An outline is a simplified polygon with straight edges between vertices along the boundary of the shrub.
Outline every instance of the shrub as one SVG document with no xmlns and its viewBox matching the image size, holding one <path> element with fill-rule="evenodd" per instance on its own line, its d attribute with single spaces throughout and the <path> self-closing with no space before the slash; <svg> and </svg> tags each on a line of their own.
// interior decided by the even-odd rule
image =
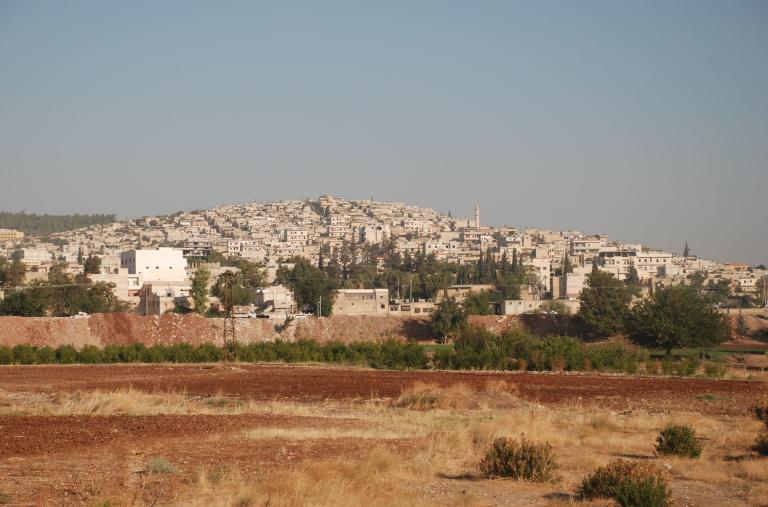
<svg viewBox="0 0 768 507">
<path fill-rule="evenodd" d="M 35 346 L 25 345 L 21 344 L 14 346 L 12 350 L 15 363 L 20 364 L 35 364 L 37 357 L 37 350 Z"/>
<path fill-rule="evenodd" d="M 400 408 L 406 408 L 414 410 L 428 410 L 437 408 L 444 397 L 444 392 L 437 386 L 433 384 L 425 384 L 417 381 L 411 388 L 405 390 L 397 399 L 392 402 L 393 406 Z"/>
<path fill-rule="evenodd" d="M 519 441 L 507 438 L 498 438 L 492 444 L 490 449 L 480 463 L 479 467 L 482 473 L 490 477 L 503 477 L 528 480 L 529 481 L 547 481 L 553 479 L 558 468 L 551 446 L 547 443 L 541 444 L 531 442 L 523 438 Z"/>
<path fill-rule="evenodd" d="M 56 361 L 61 364 L 74 364 L 77 360 L 77 350 L 71 345 L 65 345 L 57 348 L 55 352 L 56 352 Z"/>
<path fill-rule="evenodd" d="M 581 341 L 575 338 L 566 336 L 548 336 L 535 348 L 535 353 L 531 355 L 530 359 L 535 370 L 582 370 L 584 366 L 584 347 Z"/>
<path fill-rule="evenodd" d="M 0 364 L 6 365 L 13 364 L 14 356 L 12 349 L 6 346 L 0 346 Z"/>
<path fill-rule="evenodd" d="M 56 354 L 54 349 L 48 346 L 45 346 L 37 350 L 37 364 L 52 364 L 56 362 Z"/>
<path fill-rule="evenodd" d="M 755 417 L 764 424 L 764 427 L 759 434 L 753 448 L 760 456 L 768 456 L 768 404 L 761 406 L 755 406 L 753 410 Z"/>
<path fill-rule="evenodd" d="M 102 362 L 102 356 L 101 349 L 93 345 L 84 345 L 81 349 L 77 354 L 77 362 L 85 364 L 97 364 Z"/>
<path fill-rule="evenodd" d="M 143 361 L 147 363 L 159 363 L 164 362 L 169 360 L 169 356 L 164 346 L 158 344 L 147 348 L 144 353 Z"/>
<path fill-rule="evenodd" d="M 701 455 L 702 447 L 700 440 L 697 438 L 695 430 L 689 425 L 669 425 L 663 430 L 662 430 L 657 438 L 656 452 L 661 455 L 673 455 L 688 458 L 697 458 Z"/>
<path fill-rule="evenodd" d="M 102 351 L 102 359 L 104 363 L 116 363 L 121 362 L 121 357 L 123 354 L 122 347 L 115 345 L 107 345 Z"/>
<path fill-rule="evenodd" d="M 124 348 L 123 351 L 122 362 L 140 362 L 144 361 L 144 356 L 146 352 L 146 346 L 141 343 L 134 343 Z"/>
<path fill-rule="evenodd" d="M 149 473 L 175 473 L 177 469 L 167 461 L 161 458 L 153 458 L 147 462 L 145 471 Z"/>
<path fill-rule="evenodd" d="M 619 343 L 606 343 L 588 346 L 585 351 L 586 357 L 593 369 L 599 371 L 609 371 L 629 373 L 637 373 L 639 363 L 647 361 L 649 357 L 648 351 L 636 346 Z"/>
<path fill-rule="evenodd" d="M 223 357 L 223 349 L 211 343 L 204 343 L 195 348 L 192 354 L 192 358 L 193 362 L 211 362 L 220 361 Z"/>
<path fill-rule="evenodd" d="M 768 429 L 763 429 L 759 434 L 752 448 L 757 453 L 762 456 L 768 456 Z"/>
<path fill-rule="evenodd" d="M 615 500 L 618 505 L 624 507 L 664 507 L 670 504 L 667 474 L 651 462 L 633 462 L 618 460 L 599 468 L 583 480 L 578 495 L 583 499 L 591 500 L 603 498 Z"/>
<path fill-rule="evenodd" d="M 755 416 L 759 421 L 763 422 L 768 429 L 768 404 L 765 405 L 753 407 L 753 412 Z"/>
<path fill-rule="evenodd" d="M 675 374 L 682 376 L 691 376 L 695 374 L 701 361 L 697 358 L 699 357 L 692 356 L 678 362 L 675 366 Z"/>
<path fill-rule="evenodd" d="M 721 378 L 725 376 L 726 371 L 724 367 L 713 363 L 705 365 L 705 375 L 710 378 Z"/>
<path fill-rule="evenodd" d="M 391 339 L 381 343 L 380 349 L 380 359 L 379 364 L 370 364 L 374 367 L 382 367 L 390 369 L 422 369 L 427 367 L 428 360 L 423 348 L 414 343 L 403 344 Z"/>
</svg>

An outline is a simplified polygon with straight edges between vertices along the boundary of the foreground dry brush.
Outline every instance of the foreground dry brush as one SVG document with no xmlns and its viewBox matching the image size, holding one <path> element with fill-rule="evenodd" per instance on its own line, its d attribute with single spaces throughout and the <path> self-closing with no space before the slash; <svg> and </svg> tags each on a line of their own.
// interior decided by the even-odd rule
<svg viewBox="0 0 768 507">
<path fill-rule="evenodd" d="M 368 399 L 306 403 L 276 400 L 263 402 L 219 396 L 191 396 L 183 392 L 146 392 L 130 389 L 51 394 L 0 393 L 0 417 L 79 417 L 79 424 L 94 416 L 116 422 L 127 418 L 139 424 L 164 414 L 182 418 L 226 416 L 242 422 L 223 431 L 195 435 L 194 427 L 164 439 L 120 440 L 97 450 L 104 458 L 122 463 L 112 478 L 91 465 L 101 458 L 89 453 L 50 454 L 45 458 L 51 469 L 32 479 L 27 472 L 26 492 L 9 479 L 19 466 L 33 470 L 38 458 L 15 458 L 0 463 L 0 491 L 12 501 L 35 504 L 34 498 L 47 498 L 58 504 L 243 506 L 462 505 L 512 505 L 572 503 L 582 498 L 615 498 L 632 487 L 645 488 L 652 498 L 671 498 L 675 505 L 764 505 L 768 494 L 768 462 L 750 449 L 762 424 L 751 416 L 707 416 L 686 412 L 608 411 L 577 400 L 565 405 L 546 406 L 521 399 L 514 383 L 496 381 L 477 390 L 461 383 L 446 387 L 416 382 L 394 399 Z M 692 426 L 703 443 L 701 460 L 656 455 L 657 435 L 669 425 Z M 539 475 L 487 473 L 488 451 L 501 451 L 542 457 Z M 56 497 L 56 485 L 69 480 L 70 497 Z M 488 476 L 511 475 L 522 480 L 489 480 Z M 542 454 L 522 452 L 534 443 Z M 32 487 L 52 497 L 33 496 Z M 75 479 L 55 475 L 74 471 Z"/>
</svg>

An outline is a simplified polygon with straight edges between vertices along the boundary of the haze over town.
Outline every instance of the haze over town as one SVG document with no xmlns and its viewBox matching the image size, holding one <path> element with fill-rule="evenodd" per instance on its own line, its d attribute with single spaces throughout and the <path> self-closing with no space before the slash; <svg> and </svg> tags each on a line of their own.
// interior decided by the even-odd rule
<svg viewBox="0 0 768 507">
<path fill-rule="evenodd" d="M 765 2 L 676 2 L 672 5 L 607 5 L 599 1 L 554 6 L 531 2 L 481 6 L 447 2 L 390 2 L 385 10 L 335 1 L 318 6 L 234 4 L 214 8 L 203 2 L 136 2 L 120 6 L 75 1 L 62 13 L 36 3 L 10 1 L 0 4 L 0 210 L 61 213 L 113 213 L 129 218 L 253 201 L 276 201 L 328 194 L 408 203 L 468 217 L 479 202 L 486 224 L 590 231 L 679 253 L 686 239 L 697 254 L 724 262 L 765 263 L 768 168 L 768 69 L 761 64 L 768 49 Z"/>
<path fill-rule="evenodd" d="M 0 504 L 45 506 L 314 507 L 679 506 L 768 507 L 768 0 L 475 0 L 362 1 L 176 0 L 0 0 Z"/>
</svg>

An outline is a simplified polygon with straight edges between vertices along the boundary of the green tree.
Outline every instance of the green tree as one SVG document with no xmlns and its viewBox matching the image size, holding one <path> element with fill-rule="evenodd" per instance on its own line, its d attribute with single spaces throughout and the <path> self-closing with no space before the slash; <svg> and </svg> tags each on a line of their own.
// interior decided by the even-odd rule
<svg viewBox="0 0 768 507">
<path fill-rule="evenodd" d="M 563 272 L 564 276 L 566 274 L 573 273 L 573 267 L 569 256 L 566 254 L 563 265 Z"/>
<path fill-rule="evenodd" d="M 295 265 L 292 269 L 281 267 L 277 273 L 277 282 L 292 289 L 298 307 L 304 312 L 316 314 L 322 298 L 321 315 L 326 316 L 331 315 L 336 290 L 338 286 L 336 280 L 332 279 L 318 268 L 312 265 L 305 257 L 295 257 L 289 261 Z"/>
<path fill-rule="evenodd" d="M 493 314 L 494 293 L 491 291 L 485 290 L 487 291 L 473 291 L 465 298 L 464 305 L 464 309 L 468 315 L 489 315 Z"/>
<path fill-rule="evenodd" d="M 47 300 L 44 294 L 36 289 L 26 289 L 7 294 L 3 300 L 0 300 L 0 315 L 8 315 L 30 317 L 46 316 Z"/>
<path fill-rule="evenodd" d="M 432 315 L 432 324 L 434 332 L 438 335 L 438 341 L 443 343 L 456 336 L 457 333 L 466 326 L 468 321 L 466 312 L 461 308 L 454 298 L 447 298 L 441 302 L 437 309 Z"/>
<path fill-rule="evenodd" d="M 17 259 L 9 262 L 5 257 L 0 257 L 0 287 L 16 287 L 22 285 L 26 271 L 26 267 L 24 263 Z"/>
<path fill-rule="evenodd" d="M 729 338 L 730 327 L 726 319 L 693 288 L 681 285 L 657 290 L 652 298 L 643 301 L 634 307 L 627 322 L 632 340 L 643 346 L 663 348 L 669 355 L 674 347 L 695 347 L 704 348 L 718 344 Z"/>
<path fill-rule="evenodd" d="M 193 299 L 195 311 L 201 315 L 205 313 L 208 296 L 208 290 L 207 286 L 210 278 L 210 272 L 204 267 L 198 267 L 193 278 L 191 291 L 191 295 Z"/>
<path fill-rule="evenodd" d="M 740 308 L 738 313 L 736 331 L 739 336 L 745 337 L 749 335 L 749 328 L 747 324 L 746 319 L 742 313 Z"/>
<path fill-rule="evenodd" d="M 639 275 L 634 265 L 634 263 L 630 263 L 628 275 L 625 281 L 626 285 L 631 288 L 636 288 L 640 283 Z"/>
<path fill-rule="evenodd" d="M 232 305 L 240 306 L 252 304 L 255 298 L 254 292 L 251 287 L 245 285 L 248 281 L 245 275 L 241 272 L 236 273 L 228 269 L 218 277 L 216 282 L 212 288 L 211 294 L 216 297 L 227 306 L 227 302 Z M 230 296 L 227 285 L 228 280 L 231 280 L 231 301 L 228 300 Z"/>
<path fill-rule="evenodd" d="M 101 259 L 100 257 L 89 254 L 82 264 L 83 264 L 84 268 L 84 273 L 89 274 L 96 274 L 100 273 L 101 265 Z"/>
<path fill-rule="evenodd" d="M 689 246 L 687 240 L 685 242 L 683 254 L 683 257 L 686 258 L 690 256 L 690 251 Z"/>
<path fill-rule="evenodd" d="M 611 274 L 593 268 L 592 272 L 588 277 L 589 286 L 581 291 L 581 304 L 578 315 L 583 324 L 587 335 L 594 338 L 606 338 L 622 331 L 629 311 L 629 306 L 632 296 L 631 291 Z"/>
</svg>

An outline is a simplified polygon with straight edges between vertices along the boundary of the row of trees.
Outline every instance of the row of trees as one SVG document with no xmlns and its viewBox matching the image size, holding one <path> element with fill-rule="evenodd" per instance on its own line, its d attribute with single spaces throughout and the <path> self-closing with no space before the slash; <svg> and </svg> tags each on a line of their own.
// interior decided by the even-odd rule
<svg viewBox="0 0 768 507">
<path fill-rule="evenodd" d="M 53 265 L 49 271 L 47 280 L 34 282 L 20 289 L 9 292 L 0 303 L 0 315 L 35 316 L 68 316 L 75 315 L 80 312 L 93 313 L 116 312 L 127 311 L 128 305 L 117 298 L 113 292 L 114 284 L 100 282 L 92 283 L 86 275 L 73 276 L 65 272 L 65 264 L 58 263 Z M 20 284 L 14 283 L 14 287 Z"/>
<path fill-rule="evenodd" d="M 703 348 L 715 345 L 729 339 L 731 331 L 728 321 L 715 307 L 709 299 L 694 287 L 682 285 L 657 289 L 651 296 L 632 305 L 633 298 L 637 293 L 636 287 L 617 280 L 609 273 L 594 270 L 588 277 L 589 286 L 581 292 L 581 305 L 578 315 L 583 325 L 586 336 L 599 339 L 626 332 L 634 342 L 644 346 L 664 349 L 669 353 L 675 347 L 696 347 Z"/>
<path fill-rule="evenodd" d="M 392 296 L 434 299 L 441 290 L 453 284 L 484 284 L 493 285 L 491 300 L 519 299 L 521 284 L 536 284 L 537 277 L 532 269 L 523 266 L 523 259 L 514 253 L 510 259 L 505 254 L 497 261 L 490 248 L 481 253 L 478 262 L 461 265 L 457 263 L 437 260 L 434 254 L 399 252 L 394 239 L 387 239 L 380 244 L 372 245 L 343 242 L 337 249 L 326 245 L 320 251 L 319 269 L 340 288 L 387 288 Z"/>
<path fill-rule="evenodd" d="M 112 214 L 84 214 L 64 215 L 32 214 L 24 212 L 10 212 L 0 211 L 0 228 L 15 229 L 23 232 L 28 235 L 43 236 L 58 232 L 72 230 L 97 224 L 104 224 L 116 222 L 116 216 Z"/>
<path fill-rule="evenodd" d="M 218 262 L 223 267 L 230 267 L 235 269 L 226 271 L 217 278 L 210 291 L 210 295 L 215 296 L 227 306 L 236 305 L 248 305 L 254 302 L 255 295 L 253 289 L 266 286 L 266 276 L 264 271 L 258 264 L 236 257 L 225 257 L 219 252 L 210 254 L 206 261 L 211 262 Z M 204 266 L 199 266 L 196 271 L 192 281 L 191 295 L 193 300 L 194 311 L 201 314 L 211 311 L 208 307 L 208 298 L 209 294 L 208 287 L 211 276 L 210 271 Z"/>
</svg>

